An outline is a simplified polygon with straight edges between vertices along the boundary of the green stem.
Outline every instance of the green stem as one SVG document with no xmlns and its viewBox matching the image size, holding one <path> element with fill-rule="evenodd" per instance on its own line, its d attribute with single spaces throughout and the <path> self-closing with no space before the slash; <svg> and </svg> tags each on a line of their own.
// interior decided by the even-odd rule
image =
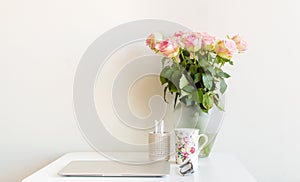
<svg viewBox="0 0 300 182">
<path fill-rule="evenodd" d="M 172 59 L 178 66 L 179 63 L 176 57 L 172 57 Z"/>
<path fill-rule="evenodd" d="M 183 61 L 185 61 L 183 53 L 181 49 L 180 50 L 180 54 L 183 59 Z"/>
</svg>

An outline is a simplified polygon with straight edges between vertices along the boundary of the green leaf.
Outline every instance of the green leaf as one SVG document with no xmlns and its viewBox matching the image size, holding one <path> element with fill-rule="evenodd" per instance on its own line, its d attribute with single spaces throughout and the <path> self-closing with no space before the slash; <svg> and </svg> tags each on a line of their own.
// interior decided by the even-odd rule
<svg viewBox="0 0 300 182">
<path fill-rule="evenodd" d="M 227 87 L 227 85 L 224 79 L 222 77 L 220 80 L 220 91 L 222 94 L 226 91 Z"/>
<path fill-rule="evenodd" d="M 175 85 L 170 82 L 169 83 L 169 90 L 171 93 L 176 92 L 178 92 L 178 90 Z"/>
<path fill-rule="evenodd" d="M 215 75 L 215 71 L 213 67 L 214 66 L 209 65 L 207 68 L 208 71 L 213 75 Z"/>
<path fill-rule="evenodd" d="M 185 57 L 190 57 L 190 53 L 186 50 L 183 50 L 182 52 Z"/>
<path fill-rule="evenodd" d="M 160 75 L 160 80 L 162 85 L 166 83 L 167 81 L 166 77 L 165 76 L 168 69 L 166 66 L 161 72 Z"/>
<path fill-rule="evenodd" d="M 231 76 L 227 73 L 222 71 L 223 70 L 218 70 L 220 71 L 216 74 L 220 77 L 224 78 L 228 78 Z"/>
<path fill-rule="evenodd" d="M 189 83 L 185 76 L 186 75 L 182 75 L 181 79 L 180 77 L 179 87 L 181 94 L 180 92 L 180 96 L 181 98 L 187 95 L 189 95 L 189 93 L 182 89 L 185 87 L 189 85 Z"/>
<path fill-rule="evenodd" d="M 161 76 L 160 77 L 160 81 L 163 86 L 165 83 L 167 83 L 167 79 L 165 77 Z"/>
<path fill-rule="evenodd" d="M 195 89 L 193 86 L 189 85 L 186 86 L 181 89 L 189 93 L 191 93 L 196 90 Z"/>
<path fill-rule="evenodd" d="M 166 67 L 161 71 L 160 76 L 160 80 L 162 84 L 166 83 L 167 80 L 170 80 L 172 73 L 172 69 L 168 66 Z"/>
<path fill-rule="evenodd" d="M 212 78 L 211 74 L 207 73 L 203 73 L 202 76 L 203 81 L 205 88 L 208 88 L 206 89 L 211 90 L 213 86 L 213 76 Z"/>
<path fill-rule="evenodd" d="M 231 63 L 230 62 L 230 60 L 225 58 L 223 58 L 217 55 L 215 59 L 215 62 L 219 64 L 223 65 L 227 62 Z"/>
<path fill-rule="evenodd" d="M 200 73 L 196 73 L 194 76 L 194 83 L 198 83 L 201 79 L 201 74 Z"/>
<path fill-rule="evenodd" d="M 222 58 L 225 63 L 228 62 L 230 62 L 230 59 Z"/>
<path fill-rule="evenodd" d="M 209 52 L 207 55 L 207 59 L 210 63 L 212 60 L 211 53 L 210 55 Z"/>
<path fill-rule="evenodd" d="M 198 90 L 198 98 L 199 102 L 197 103 L 202 103 L 203 101 L 203 90 L 204 89 L 200 88 Z"/>
<path fill-rule="evenodd" d="M 213 99 L 213 95 L 209 92 L 208 92 L 204 94 L 203 97 L 203 106 L 208 110 L 212 108 L 213 106 L 214 100 Z"/>
<path fill-rule="evenodd" d="M 210 66 L 210 64 L 204 59 L 200 59 L 199 64 L 202 68 L 206 68 Z"/>
<path fill-rule="evenodd" d="M 171 80 L 173 84 L 177 87 L 179 87 L 179 82 L 182 75 L 180 71 L 178 70 L 173 71 L 173 74 L 171 76 Z"/>
<path fill-rule="evenodd" d="M 203 97 L 203 92 L 201 88 L 199 88 L 199 89 L 193 92 L 192 94 L 192 98 L 194 102 L 198 104 L 202 103 Z"/>
<path fill-rule="evenodd" d="M 193 74 L 197 73 L 197 67 L 195 65 L 191 65 L 189 69 L 189 71 L 192 75 Z"/>
<path fill-rule="evenodd" d="M 215 58 L 214 62 L 217 64 L 221 63 L 220 62 L 220 57 L 217 55 Z"/>
</svg>

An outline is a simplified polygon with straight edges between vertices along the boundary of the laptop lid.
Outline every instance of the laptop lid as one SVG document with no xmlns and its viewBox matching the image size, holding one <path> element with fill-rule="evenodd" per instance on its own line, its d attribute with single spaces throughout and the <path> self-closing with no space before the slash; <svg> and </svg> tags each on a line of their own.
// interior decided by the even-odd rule
<svg viewBox="0 0 300 182">
<path fill-rule="evenodd" d="M 168 175 L 170 171 L 170 163 L 167 161 L 159 161 L 151 163 L 145 164 L 126 164 L 118 162 L 110 161 L 72 161 L 60 171 L 58 174 L 62 176 L 134 176 L 151 177 L 151 176 L 155 177 Z"/>
</svg>

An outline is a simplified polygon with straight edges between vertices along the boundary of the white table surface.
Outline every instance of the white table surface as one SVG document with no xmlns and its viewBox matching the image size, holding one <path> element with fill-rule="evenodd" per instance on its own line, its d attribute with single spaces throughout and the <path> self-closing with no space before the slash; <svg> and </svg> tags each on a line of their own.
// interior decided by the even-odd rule
<svg viewBox="0 0 300 182">
<path fill-rule="evenodd" d="M 48 165 L 31 175 L 24 179 L 22 182 L 90 182 L 100 182 L 104 182 L 111 181 L 109 182 L 124 181 L 143 181 L 150 182 L 152 181 L 163 182 L 167 181 L 172 182 L 191 182 L 195 181 L 199 182 L 257 182 L 256 180 L 244 167 L 235 157 L 229 155 L 214 153 L 209 157 L 203 159 L 199 159 L 199 170 L 192 175 L 186 176 L 182 176 L 178 174 L 178 166 L 171 160 L 170 175 L 163 177 L 63 177 L 56 174 L 71 161 L 76 160 L 109 160 L 95 152 L 77 152 L 75 153 L 69 153 L 64 155 Z M 128 155 L 134 155 L 137 159 L 140 153 L 128 153 Z"/>
</svg>

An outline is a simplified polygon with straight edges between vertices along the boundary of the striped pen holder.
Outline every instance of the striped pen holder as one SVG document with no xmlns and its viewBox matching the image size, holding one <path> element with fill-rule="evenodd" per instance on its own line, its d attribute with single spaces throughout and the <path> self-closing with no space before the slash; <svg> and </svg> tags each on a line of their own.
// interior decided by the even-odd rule
<svg viewBox="0 0 300 182">
<path fill-rule="evenodd" d="M 149 132 L 148 138 L 149 146 L 149 159 L 153 161 L 158 160 L 169 160 L 170 158 L 170 135 L 168 132 L 160 133 Z"/>
</svg>

